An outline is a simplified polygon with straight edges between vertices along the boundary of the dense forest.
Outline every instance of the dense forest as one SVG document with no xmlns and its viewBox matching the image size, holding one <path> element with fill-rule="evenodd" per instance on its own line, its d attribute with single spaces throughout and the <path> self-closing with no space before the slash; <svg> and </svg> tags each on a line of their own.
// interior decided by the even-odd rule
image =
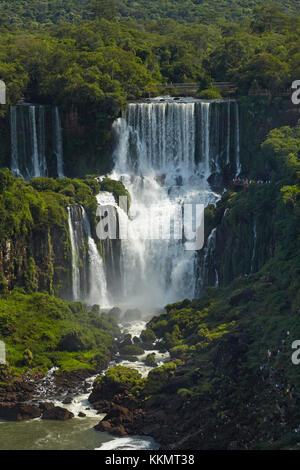
<svg viewBox="0 0 300 470">
<path fill-rule="evenodd" d="M 46 420 L 84 419 L 87 427 L 75 437 L 70 428 L 59 428 L 56 446 L 66 445 L 61 437 L 78 440 L 71 443 L 72 447 L 101 445 L 90 443 L 92 427 L 116 437 L 151 436 L 163 449 L 296 449 L 300 446 L 300 370 L 291 361 L 293 341 L 300 339 L 300 109 L 290 100 L 291 83 L 300 78 L 300 42 L 299 0 L 0 0 L 0 79 L 7 84 L 7 105 L 0 108 L 0 354 L 6 348 L 4 362 L 0 356 L 0 420 L 21 421 L 42 416 Z M 98 209 L 110 207 L 117 216 L 116 233 L 120 231 L 122 220 L 135 229 L 145 219 L 138 219 L 150 200 L 161 206 L 179 201 L 206 201 L 204 247 L 193 255 L 182 254 L 184 242 L 162 246 L 140 241 L 99 240 L 97 225 L 104 216 Z M 7 428 L 7 421 L 1 421 L 0 448 L 19 447 L 14 438 L 21 430 L 21 442 L 26 448 L 35 420 L 26 435 L 21 428 Z M 167 84 L 193 84 L 193 99 L 179 98 L 180 88 L 170 98 Z M 122 213 L 119 196 L 128 196 L 130 206 L 137 200 L 143 206 L 135 215 Z M 47 448 L 50 433 L 43 440 L 41 430 L 32 447 Z M 226 95 L 215 82 L 230 82 L 232 86 Z M 170 301 L 166 291 L 174 287 L 175 296 Z M 61 407 L 74 405 L 74 414 Z"/>
<path fill-rule="evenodd" d="M 17 0 L 12 3 L 8 1 L 1 0 L 1 9 L 8 17 L 9 22 L 27 24 L 31 21 L 39 23 L 57 23 L 61 21 L 66 21 L 75 23 L 94 15 L 95 10 L 102 17 L 104 9 L 106 15 L 119 19 L 124 18 L 129 20 L 134 19 L 140 22 L 144 20 L 160 20 L 164 18 L 170 18 L 181 23 L 200 22 L 209 24 L 221 21 L 228 21 L 241 22 L 246 16 L 252 18 L 254 8 L 264 6 L 265 2 L 261 0 L 246 1 L 242 0 L 213 0 L 209 1 L 193 0 L 155 0 L 151 2 L 144 0 L 35 0 Z M 297 0 L 289 0 L 284 2 L 277 0 L 269 0 L 268 5 L 280 7 L 284 14 L 297 14 Z"/>
<path fill-rule="evenodd" d="M 0 76 L 8 85 L 8 103 L 14 103 L 23 97 L 43 103 L 104 105 L 110 115 L 114 115 L 127 100 L 158 94 L 156 86 L 168 82 L 195 82 L 199 84 L 199 91 L 210 90 L 209 96 L 218 96 L 217 91 L 211 89 L 213 80 L 234 82 L 242 95 L 250 90 L 266 89 L 275 94 L 290 87 L 292 76 L 300 75 L 299 40 L 299 19 L 294 15 L 287 15 L 281 11 L 294 12 L 295 2 L 285 2 L 287 9 L 270 6 L 256 7 L 260 2 L 253 2 L 254 9 L 238 23 L 234 14 L 235 6 L 244 12 L 240 2 L 223 2 L 228 14 L 233 13 L 231 18 L 222 16 L 215 21 L 211 20 L 191 23 L 183 22 L 179 2 L 166 2 L 166 17 L 162 14 L 155 15 L 157 2 L 151 2 L 151 6 L 146 6 L 144 2 L 137 8 L 130 2 L 112 7 L 111 2 L 99 1 L 87 2 L 68 2 L 64 2 L 64 7 L 60 8 L 60 2 L 15 2 L 12 6 L 6 2 L 1 2 L 3 12 L 1 16 Z M 193 2 L 194 8 L 202 14 L 206 11 L 207 4 Z M 83 19 L 76 22 L 77 12 L 81 12 Z M 143 12 L 143 19 L 139 18 L 139 11 Z M 184 11 L 188 12 L 190 8 L 184 7 Z"/>
</svg>

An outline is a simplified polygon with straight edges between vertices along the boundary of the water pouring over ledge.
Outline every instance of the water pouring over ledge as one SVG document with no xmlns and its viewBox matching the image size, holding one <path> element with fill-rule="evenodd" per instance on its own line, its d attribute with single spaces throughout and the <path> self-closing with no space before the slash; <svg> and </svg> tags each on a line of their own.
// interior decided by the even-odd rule
<svg viewBox="0 0 300 470">
<path fill-rule="evenodd" d="M 175 100 L 170 98 L 160 98 L 146 102 L 131 103 L 123 115 L 113 125 L 117 143 L 114 155 L 115 167 L 110 177 L 122 181 L 131 195 L 132 205 L 139 208 L 135 214 L 129 213 L 129 239 L 121 241 L 120 269 L 121 273 L 121 285 L 119 293 L 112 296 L 114 304 L 138 307 L 144 311 L 151 311 L 169 303 L 177 301 L 186 297 L 194 298 L 196 286 L 196 252 L 185 250 L 185 239 L 144 239 L 144 231 L 150 220 L 154 226 L 158 221 L 152 218 L 150 213 L 153 205 L 168 209 L 172 214 L 173 207 L 181 207 L 185 204 L 201 204 L 205 206 L 218 200 L 221 196 L 212 190 L 209 180 L 213 174 L 221 175 L 224 168 L 230 164 L 234 174 L 240 167 L 239 142 L 240 144 L 238 110 L 237 103 L 231 100 L 204 101 L 192 99 Z M 170 223 L 168 210 L 159 222 L 164 226 Z M 120 217 L 128 216 L 116 207 Z M 98 203 L 105 205 L 110 203 L 102 199 Z"/>
</svg>

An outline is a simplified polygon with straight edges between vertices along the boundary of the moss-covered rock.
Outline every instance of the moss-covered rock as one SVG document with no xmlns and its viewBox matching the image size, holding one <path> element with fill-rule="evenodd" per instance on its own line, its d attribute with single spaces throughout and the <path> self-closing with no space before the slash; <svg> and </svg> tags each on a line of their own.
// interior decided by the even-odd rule
<svg viewBox="0 0 300 470">
<path fill-rule="evenodd" d="M 155 353 L 151 353 L 150 355 L 149 353 L 144 361 L 145 365 L 149 367 L 157 367 L 157 364 L 155 358 Z"/>
<path fill-rule="evenodd" d="M 144 349 L 141 347 L 137 345 L 133 345 L 133 344 L 131 345 L 126 345 L 121 347 L 120 349 L 120 353 L 123 357 L 123 355 L 128 356 L 138 356 L 143 354 L 144 353 Z"/>
<path fill-rule="evenodd" d="M 105 375 L 100 377 L 95 380 L 92 393 L 89 398 L 90 403 L 96 403 L 103 400 L 112 400 L 116 394 L 130 394 L 134 396 L 137 395 L 144 385 L 144 380 L 139 372 L 134 369 L 121 366 L 110 367 Z"/>
</svg>

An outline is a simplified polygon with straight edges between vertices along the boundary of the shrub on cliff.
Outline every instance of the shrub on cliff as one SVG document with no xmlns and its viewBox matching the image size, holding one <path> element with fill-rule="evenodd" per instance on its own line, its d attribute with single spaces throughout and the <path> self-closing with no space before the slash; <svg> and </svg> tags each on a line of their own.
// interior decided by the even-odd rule
<svg viewBox="0 0 300 470">
<path fill-rule="evenodd" d="M 222 99 L 222 96 L 219 90 L 214 88 L 210 88 L 208 89 L 204 89 L 197 93 L 197 98 L 202 99 L 210 100 L 217 99 Z"/>
</svg>

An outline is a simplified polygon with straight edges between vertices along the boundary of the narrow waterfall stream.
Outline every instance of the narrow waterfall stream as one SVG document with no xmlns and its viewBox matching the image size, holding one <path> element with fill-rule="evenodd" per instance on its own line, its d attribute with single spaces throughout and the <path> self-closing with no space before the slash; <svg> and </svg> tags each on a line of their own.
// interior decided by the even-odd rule
<svg viewBox="0 0 300 470">
<path fill-rule="evenodd" d="M 107 284 L 103 260 L 99 252 L 94 238 L 92 237 L 90 224 L 87 213 L 83 207 L 78 205 L 73 205 L 68 207 L 68 218 L 72 257 L 72 284 L 73 300 L 86 302 L 90 305 L 97 304 L 106 307 L 109 303 L 107 291 Z"/>
<path fill-rule="evenodd" d="M 60 117 L 59 108 L 55 106 L 53 111 L 54 115 L 53 138 L 54 142 L 53 146 L 57 161 L 57 175 L 60 179 L 64 177 L 63 160 L 63 145 L 62 132 L 61 121 Z"/>
<path fill-rule="evenodd" d="M 64 177 L 63 146 L 62 128 L 59 108 L 56 106 L 52 108 L 41 105 L 24 105 L 10 106 L 11 151 L 11 169 L 16 176 L 22 177 L 26 180 L 36 177 L 43 177 L 48 176 L 48 167 L 47 160 L 51 159 L 52 155 L 46 143 L 51 141 L 52 152 L 56 159 L 56 173 L 52 176 Z M 46 153 L 50 154 L 47 157 Z"/>
<path fill-rule="evenodd" d="M 11 138 L 12 146 L 11 169 L 17 176 L 21 176 L 25 179 L 29 179 L 32 177 L 47 176 L 47 166 L 45 148 L 45 110 L 44 106 L 11 106 Z"/>
</svg>

